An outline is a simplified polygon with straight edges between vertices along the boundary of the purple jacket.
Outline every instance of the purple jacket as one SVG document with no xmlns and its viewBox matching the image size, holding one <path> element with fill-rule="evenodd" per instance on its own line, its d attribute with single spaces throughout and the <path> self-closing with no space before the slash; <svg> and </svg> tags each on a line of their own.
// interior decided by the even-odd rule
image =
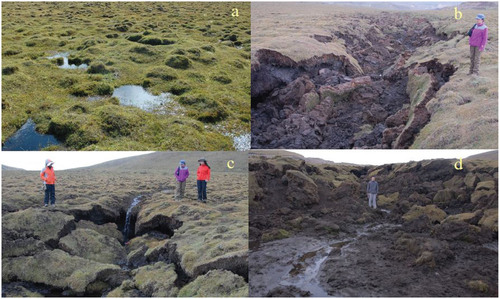
<svg viewBox="0 0 500 299">
<path fill-rule="evenodd" d="M 473 30 L 471 36 L 469 40 L 469 45 L 472 46 L 479 47 L 479 51 L 483 51 L 486 45 L 488 37 L 488 30 L 487 26 L 483 23 L 483 25 L 481 26 L 476 25 Z"/>
<path fill-rule="evenodd" d="M 189 176 L 189 171 L 187 166 L 183 168 L 182 169 L 179 165 L 174 173 L 175 177 L 176 177 L 177 181 L 182 182 L 186 181 L 186 180 Z"/>
</svg>

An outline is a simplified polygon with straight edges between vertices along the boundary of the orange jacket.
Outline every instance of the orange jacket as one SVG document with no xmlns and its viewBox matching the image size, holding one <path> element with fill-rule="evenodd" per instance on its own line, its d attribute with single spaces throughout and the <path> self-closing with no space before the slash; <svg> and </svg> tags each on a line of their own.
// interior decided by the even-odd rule
<svg viewBox="0 0 500 299">
<path fill-rule="evenodd" d="M 206 165 L 200 165 L 197 171 L 197 180 L 210 180 L 210 168 Z"/>
<path fill-rule="evenodd" d="M 41 179 L 45 181 L 46 183 L 47 184 L 51 184 L 49 185 L 55 184 L 56 178 L 53 167 L 51 170 L 50 168 L 46 167 L 40 174 Z"/>
</svg>

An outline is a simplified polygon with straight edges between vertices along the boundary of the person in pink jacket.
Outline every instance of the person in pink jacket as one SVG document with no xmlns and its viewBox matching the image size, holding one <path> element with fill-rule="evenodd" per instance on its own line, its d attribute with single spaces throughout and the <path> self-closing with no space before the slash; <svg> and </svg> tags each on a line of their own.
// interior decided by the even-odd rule
<svg viewBox="0 0 500 299">
<path fill-rule="evenodd" d="M 175 201 L 179 201 L 183 199 L 185 193 L 186 181 L 189 176 L 189 171 L 185 160 L 181 160 L 178 167 L 176 169 L 174 173 L 175 176 L 177 181 L 175 195 Z"/>
<path fill-rule="evenodd" d="M 479 72 L 480 58 L 481 54 L 484 50 L 487 43 L 488 37 L 488 28 L 485 24 L 484 20 L 485 18 L 484 14 L 478 14 L 476 18 L 476 23 L 469 32 L 469 40 L 471 60 L 471 64 L 470 69 L 468 74 L 470 75 L 474 74 L 479 76 Z"/>
</svg>

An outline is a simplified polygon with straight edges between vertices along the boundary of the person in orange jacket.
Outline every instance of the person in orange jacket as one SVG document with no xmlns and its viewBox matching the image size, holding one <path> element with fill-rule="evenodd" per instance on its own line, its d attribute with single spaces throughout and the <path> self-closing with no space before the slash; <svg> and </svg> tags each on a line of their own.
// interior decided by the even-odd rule
<svg viewBox="0 0 500 299">
<path fill-rule="evenodd" d="M 205 203 L 206 203 L 207 197 L 207 183 L 210 179 L 210 167 L 207 163 L 206 159 L 202 158 L 201 157 L 198 161 L 200 165 L 198 168 L 197 173 L 197 179 L 198 197 L 198 201 Z"/>
<path fill-rule="evenodd" d="M 53 208 L 55 205 L 55 184 L 56 178 L 53 167 L 54 162 L 49 159 L 48 158 L 45 162 L 45 168 L 41 171 L 40 176 L 43 181 L 44 181 L 45 187 L 45 191 L 44 206 L 47 207 L 49 203 L 49 199 L 50 199 L 50 203 Z"/>
</svg>

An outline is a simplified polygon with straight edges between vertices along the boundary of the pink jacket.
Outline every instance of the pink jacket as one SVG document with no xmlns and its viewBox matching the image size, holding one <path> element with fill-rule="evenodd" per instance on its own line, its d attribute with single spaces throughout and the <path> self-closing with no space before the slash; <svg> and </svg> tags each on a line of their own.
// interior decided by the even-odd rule
<svg viewBox="0 0 500 299">
<path fill-rule="evenodd" d="M 484 51 L 487 42 L 488 36 L 488 30 L 487 26 L 484 24 L 481 26 L 476 25 L 469 40 L 469 45 L 472 46 L 479 47 L 479 51 Z"/>
</svg>

